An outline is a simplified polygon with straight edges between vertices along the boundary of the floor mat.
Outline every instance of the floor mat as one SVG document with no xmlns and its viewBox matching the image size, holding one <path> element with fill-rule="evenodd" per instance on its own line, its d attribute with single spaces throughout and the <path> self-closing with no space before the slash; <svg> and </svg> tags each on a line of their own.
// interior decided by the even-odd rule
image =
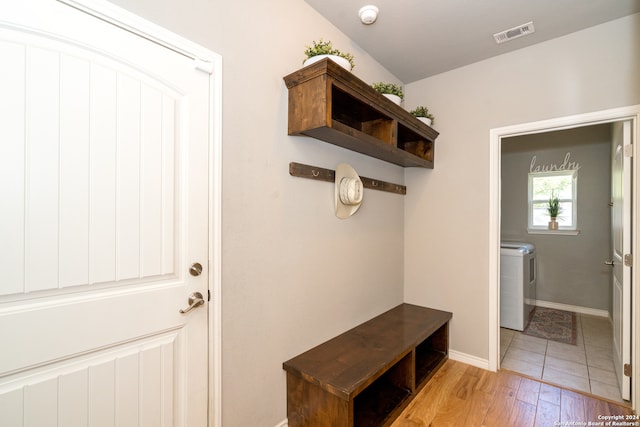
<svg viewBox="0 0 640 427">
<path fill-rule="evenodd" d="M 569 344 L 576 345 L 576 313 L 565 311 L 541 307 L 535 307 L 529 323 L 523 332 L 523 334 Z"/>
</svg>

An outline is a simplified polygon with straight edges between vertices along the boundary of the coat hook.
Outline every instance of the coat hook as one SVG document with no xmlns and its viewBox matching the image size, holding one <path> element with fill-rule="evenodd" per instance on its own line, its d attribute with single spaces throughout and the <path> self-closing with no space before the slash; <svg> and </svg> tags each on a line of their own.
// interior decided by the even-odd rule
<svg viewBox="0 0 640 427">
<path fill-rule="evenodd" d="M 321 167 L 301 164 L 300 163 L 290 162 L 289 167 L 289 171 L 290 175 L 305 178 L 324 181 L 334 183 L 336 178 L 334 170 L 326 169 Z M 380 180 L 365 177 L 361 177 L 364 188 L 372 189 L 406 195 L 406 187 L 402 185 L 387 182 Z"/>
</svg>

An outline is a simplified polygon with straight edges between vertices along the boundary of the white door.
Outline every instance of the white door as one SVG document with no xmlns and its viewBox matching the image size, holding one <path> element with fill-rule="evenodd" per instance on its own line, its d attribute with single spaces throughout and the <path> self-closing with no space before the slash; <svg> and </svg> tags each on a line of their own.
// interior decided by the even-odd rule
<svg viewBox="0 0 640 427">
<path fill-rule="evenodd" d="M 613 287 L 613 335 L 614 365 L 621 391 L 622 399 L 630 400 L 630 377 L 624 374 L 624 364 L 631 364 L 631 297 L 630 293 L 631 273 L 631 267 L 624 265 L 624 255 L 631 253 L 631 157 L 624 153 L 631 148 L 631 123 L 627 121 L 614 123 L 612 162 L 612 200 L 613 204 L 611 217 L 612 225 L 613 269 L 612 277 Z"/>
<path fill-rule="evenodd" d="M 4 427 L 143 426 L 207 426 L 208 358 L 207 302 L 185 314 L 179 311 L 187 307 L 189 295 L 199 291 L 208 300 L 208 172 L 209 74 L 195 69 L 192 60 L 55 0 L 24 0 L 0 4 L 0 300 L 0 425 Z M 188 274 L 192 263 L 202 264 L 201 275 Z"/>
</svg>

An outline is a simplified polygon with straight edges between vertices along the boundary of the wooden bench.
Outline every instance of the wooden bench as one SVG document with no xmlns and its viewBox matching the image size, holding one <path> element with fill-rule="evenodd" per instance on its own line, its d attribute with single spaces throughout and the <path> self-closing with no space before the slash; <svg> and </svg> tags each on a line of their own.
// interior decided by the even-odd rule
<svg viewBox="0 0 640 427">
<path fill-rule="evenodd" d="M 287 373 L 287 403 L 288 425 L 292 427 L 303 426 L 383 426 L 391 424 L 394 420 L 448 357 L 448 322 L 453 317 L 451 313 L 409 304 L 402 304 L 322 344 L 283 363 L 283 368 Z"/>
</svg>

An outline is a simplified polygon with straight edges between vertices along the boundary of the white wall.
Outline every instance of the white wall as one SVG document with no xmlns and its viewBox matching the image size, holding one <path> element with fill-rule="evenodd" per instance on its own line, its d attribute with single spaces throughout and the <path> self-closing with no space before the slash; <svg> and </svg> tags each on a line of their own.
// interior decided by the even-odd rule
<svg viewBox="0 0 640 427">
<path fill-rule="evenodd" d="M 435 169 L 429 172 L 407 169 L 404 180 L 409 189 L 405 206 L 405 301 L 453 311 L 450 346 L 454 350 L 483 359 L 489 359 L 488 301 L 489 283 L 489 130 L 494 128 L 636 104 L 640 103 L 640 15 L 633 15 L 560 38 L 464 67 L 407 85 L 406 106 L 427 105 L 436 117 L 436 129 L 441 132 L 436 145 Z"/>
<path fill-rule="evenodd" d="M 285 375 L 282 362 L 402 302 L 403 298 L 403 253 L 404 197 L 394 194 L 365 190 L 363 207 L 349 220 L 338 220 L 333 213 L 333 185 L 289 176 L 288 163 L 294 161 L 333 169 L 340 162 L 350 162 L 361 175 L 402 184 L 405 176 L 402 168 L 308 138 L 287 136 L 287 92 L 282 77 L 301 67 L 305 45 L 321 38 L 332 40 L 335 46 L 356 55 L 355 74 L 367 82 L 398 80 L 301 0 L 248 1 L 194 0 L 116 0 L 117 4 L 223 55 L 223 178 L 222 295 L 223 319 L 223 426 L 274 426 L 286 417 Z"/>
</svg>

